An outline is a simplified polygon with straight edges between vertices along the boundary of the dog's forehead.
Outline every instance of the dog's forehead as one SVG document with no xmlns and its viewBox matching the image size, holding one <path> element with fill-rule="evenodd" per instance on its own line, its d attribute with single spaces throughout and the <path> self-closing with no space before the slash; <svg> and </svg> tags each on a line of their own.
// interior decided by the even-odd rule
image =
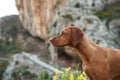
<svg viewBox="0 0 120 80">
<path fill-rule="evenodd" d="M 63 32 L 69 33 L 67 32 L 71 30 L 68 29 L 71 27 L 67 27 L 63 28 L 60 32 L 60 34 Z"/>
<path fill-rule="evenodd" d="M 65 27 L 65 29 L 64 27 L 62 31 L 67 31 L 71 29 L 71 27 Z"/>
<path fill-rule="evenodd" d="M 79 27 L 71 26 L 67 27 L 64 27 L 61 32 L 68 32 L 75 29 L 75 30 L 78 29 L 80 30 Z"/>
</svg>

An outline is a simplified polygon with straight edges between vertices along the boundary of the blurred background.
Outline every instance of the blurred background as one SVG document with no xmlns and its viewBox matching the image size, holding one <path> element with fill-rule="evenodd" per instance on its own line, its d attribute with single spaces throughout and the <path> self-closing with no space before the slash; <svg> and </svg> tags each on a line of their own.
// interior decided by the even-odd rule
<svg viewBox="0 0 120 80">
<path fill-rule="evenodd" d="M 4 0 L 0 1 L 0 80 L 41 80 L 39 78 L 42 72 L 41 71 L 45 68 L 46 72 L 45 73 L 45 77 L 52 76 L 55 69 L 57 69 L 61 71 L 65 69 L 66 67 L 70 67 L 74 70 L 77 64 L 78 65 L 79 63 L 79 69 L 82 69 L 81 64 L 82 64 L 81 60 L 78 56 L 76 51 L 70 47 L 55 47 L 49 42 L 49 38 L 50 38 L 58 34 L 64 27 L 71 26 L 77 26 L 81 28 L 86 34 L 86 35 L 96 43 L 102 46 L 120 49 L 120 0 Z M 48 80 L 47 78 L 43 80 Z"/>
</svg>

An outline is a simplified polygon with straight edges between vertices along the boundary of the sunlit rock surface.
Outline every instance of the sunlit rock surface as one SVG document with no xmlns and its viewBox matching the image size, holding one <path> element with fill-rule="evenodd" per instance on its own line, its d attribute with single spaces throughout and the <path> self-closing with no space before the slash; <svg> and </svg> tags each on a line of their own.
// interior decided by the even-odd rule
<svg viewBox="0 0 120 80">
<path fill-rule="evenodd" d="M 75 25 L 81 27 L 84 31 L 85 29 L 86 34 L 97 43 L 101 45 L 115 48 L 119 48 L 114 41 L 114 30 L 112 33 L 112 28 L 109 29 L 111 29 L 109 32 L 106 26 L 104 21 L 102 21 L 95 15 L 93 14 L 97 11 L 102 10 L 105 5 L 108 4 L 109 4 L 114 2 L 118 0 L 62 0 L 64 1 L 56 0 L 34 0 L 16 0 L 16 5 L 19 12 L 20 18 L 24 26 L 32 35 L 41 37 L 42 39 L 46 39 L 60 32 L 61 29 L 65 26 L 71 25 Z M 110 24 L 110 27 L 114 26 Z M 117 23 L 119 23 L 118 21 Z M 118 38 L 118 35 L 117 36 Z M 118 43 L 118 40 L 117 41 Z"/>
<path fill-rule="evenodd" d="M 54 0 L 14 0 L 16 1 L 16 5 L 19 12 L 20 18 L 26 30 L 27 29 L 32 35 L 41 37 L 41 38 L 45 39 L 47 35 L 47 27 L 46 27 L 48 24 L 49 23 L 53 20 L 52 19 L 54 11 L 55 2 L 57 1 Z"/>
</svg>

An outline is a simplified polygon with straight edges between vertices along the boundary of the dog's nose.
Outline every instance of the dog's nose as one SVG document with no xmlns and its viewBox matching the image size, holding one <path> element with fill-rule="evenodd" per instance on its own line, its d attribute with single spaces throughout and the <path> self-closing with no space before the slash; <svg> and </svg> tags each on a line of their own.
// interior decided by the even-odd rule
<svg viewBox="0 0 120 80">
<path fill-rule="evenodd" d="M 50 42 L 52 42 L 52 39 L 50 39 Z"/>
<path fill-rule="evenodd" d="M 49 41 L 52 42 L 53 40 L 53 38 L 50 38 Z"/>
</svg>

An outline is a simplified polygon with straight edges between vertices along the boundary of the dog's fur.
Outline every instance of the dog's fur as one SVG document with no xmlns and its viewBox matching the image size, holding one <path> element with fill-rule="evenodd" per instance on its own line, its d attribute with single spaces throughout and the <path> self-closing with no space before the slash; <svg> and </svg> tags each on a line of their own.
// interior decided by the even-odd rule
<svg viewBox="0 0 120 80">
<path fill-rule="evenodd" d="M 99 46 L 96 44 L 86 36 L 82 30 L 77 27 L 73 26 L 68 27 L 64 28 L 60 34 L 60 35 L 57 36 L 52 38 L 51 40 L 50 38 L 50 41 L 53 45 L 58 47 L 69 46 L 74 48 L 78 51 L 83 63 L 83 69 L 86 73 L 90 79 L 91 80 L 120 80 L 120 50 L 114 49 L 112 49 L 104 47 Z"/>
</svg>

